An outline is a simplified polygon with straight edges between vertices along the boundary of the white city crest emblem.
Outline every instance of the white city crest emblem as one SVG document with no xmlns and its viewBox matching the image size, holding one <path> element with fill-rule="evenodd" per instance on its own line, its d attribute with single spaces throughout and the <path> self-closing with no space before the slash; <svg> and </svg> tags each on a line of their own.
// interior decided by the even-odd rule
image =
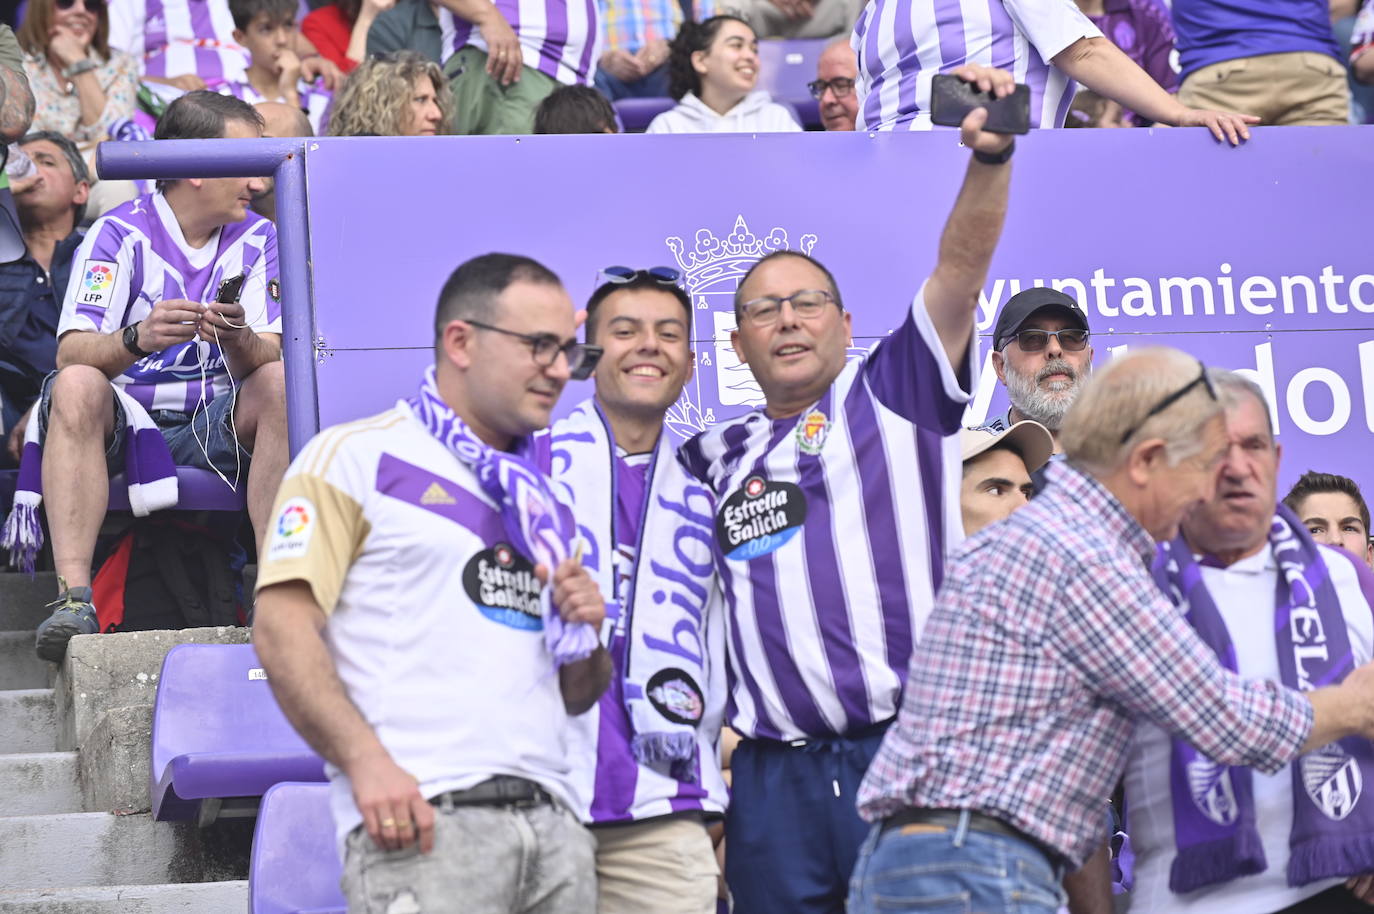
<svg viewBox="0 0 1374 914">
<path fill-rule="evenodd" d="M 1332 743 L 1301 758 L 1302 781 L 1311 800 L 1329 819 L 1338 821 L 1347 817 L 1358 802 L 1362 793 L 1362 775 L 1357 760 L 1345 752 L 1339 744 Z"/>
<path fill-rule="evenodd" d="M 1233 791 L 1229 769 L 1203 756 L 1198 756 L 1187 762 L 1186 771 L 1190 795 L 1196 807 L 1208 818 L 1219 825 L 1226 826 L 1235 822 L 1239 812 Z"/>
</svg>

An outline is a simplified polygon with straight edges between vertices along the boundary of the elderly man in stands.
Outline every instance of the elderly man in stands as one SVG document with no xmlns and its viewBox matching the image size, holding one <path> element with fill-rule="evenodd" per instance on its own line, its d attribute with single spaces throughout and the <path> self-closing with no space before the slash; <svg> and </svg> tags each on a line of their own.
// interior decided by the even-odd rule
<svg viewBox="0 0 1374 914">
<path fill-rule="evenodd" d="M 1350 736 L 1278 768 L 1210 758 L 1156 723 L 1142 720 L 1136 726 L 1126 767 L 1125 794 L 1136 861 L 1131 911 L 1140 914 L 1180 914 L 1197 910 L 1287 914 L 1362 914 L 1374 897 L 1374 799 L 1362 795 L 1374 778 L 1374 745 L 1366 737 Z M 1281 448 L 1274 437 L 1269 408 L 1258 385 L 1238 374 L 1220 371 L 1212 378 L 1226 411 L 1227 443 L 1219 480 L 1209 498 L 1184 517 L 1179 536 L 1165 545 L 1153 571 L 1161 589 L 1211 653 L 1240 677 L 1300 690 L 1339 681 L 1350 668 L 1374 657 L 1374 578 L 1360 555 L 1318 544 L 1297 514 L 1276 504 Z"/>
<path fill-rule="evenodd" d="M 808 84 L 809 90 L 818 103 L 822 123 L 826 131 L 851 131 L 855 129 L 858 112 L 858 97 L 855 91 L 857 72 L 857 63 L 855 55 L 846 38 L 840 38 L 828 45 L 818 60 L 816 80 Z"/>
<path fill-rule="evenodd" d="M 577 524 L 539 469 L 531 434 L 545 426 L 567 380 L 589 374 L 596 355 L 576 340 L 574 306 L 557 277 L 531 258 L 489 253 L 462 264 L 443 286 L 435 313 L 434 363 L 409 397 L 383 413 L 320 432 L 296 457 L 281 488 L 272 537 L 263 549 L 254 640 L 274 693 L 289 720 L 329 763 L 333 812 L 350 911 L 360 914 L 459 911 L 469 914 L 589 914 L 598 907 L 593 839 L 573 815 L 567 719 L 593 707 L 611 679 L 611 658 L 597 637 L 607 607 L 586 568 Z"/>
<path fill-rule="evenodd" d="M 977 911 L 1055 911 L 1061 901 L 1060 878 L 1092 858 L 1102 866 L 1102 807 L 1124 770 L 1133 726 L 1152 721 L 1196 748 L 1197 758 L 1274 773 L 1298 756 L 1355 734 L 1374 737 L 1374 663 L 1354 670 L 1338 684 L 1317 688 L 1296 680 L 1289 686 L 1243 677 L 1224 666 L 1150 578 L 1157 543 L 1173 540 L 1186 513 L 1213 495 L 1229 446 L 1223 409 L 1210 373 L 1195 359 L 1176 350 L 1154 348 L 1131 353 L 1103 368 L 1071 409 L 1060 436 L 1068 460 L 1047 466 L 1048 489 L 1002 524 L 970 539 L 951 556 L 948 574 L 914 655 L 900 713 L 859 789 L 859 810 L 873 825 L 855 872 L 850 912 L 918 910 L 918 899 L 962 896 Z M 1336 658 L 1313 668 L 1319 682 L 1336 682 L 1344 672 Z"/>
<path fill-rule="evenodd" d="M 83 237 L 76 228 L 85 208 L 92 183 L 83 157 L 72 141 L 54 132 L 29 133 L 19 144 L 37 168 L 38 179 L 27 182 L 13 195 L 24 242 L 23 257 L 0 265 L 0 403 L 9 453 L 17 463 L 25 424 L 21 419 L 36 400 L 45 377 L 56 368 L 57 326 L 74 254 Z"/>
<path fill-rule="evenodd" d="M 37 653 L 46 660 L 61 661 L 71 637 L 100 630 L 90 588 L 92 555 L 108 501 L 108 476 L 124 470 L 135 514 L 172 506 L 176 501 L 175 462 L 213 471 L 233 487 L 246 487 L 249 516 L 261 543 L 273 497 L 287 461 L 275 228 L 247 209 L 253 195 L 263 188 L 257 177 L 163 181 L 157 193 L 141 195 L 96 221 L 77 251 L 58 327 L 57 372 L 47 380 L 26 432 L 24 465 L 41 460 L 41 479 L 26 487 L 24 469 L 2 542 L 30 568 L 42 536 L 37 514 L 41 503 L 47 515 L 60 594 L 37 632 Z M 157 139 L 241 138 L 259 136 L 263 121 L 253 108 L 238 99 L 202 91 L 177 98 L 158 124 Z"/>
<path fill-rule="evenodd" d="M 1007 413 L 988 422 L 986 428 L 995 431 L 1007 429 L 1022 421 L 1032 420 L 1047 428 L 1055 438 L 1055 453 L 1061 451 L 1058 435 L 1065 416 L 1091 373 L 1093 357 L 1087 315 L 1074 299 L 1063 292 L 1043 287 L 1035 287 L 1023 291 L 1009 299 L 999 314 L 994 329 L 991 362 L 999 380 L 1006 388 L 1010 404 Z"/>
</svg>

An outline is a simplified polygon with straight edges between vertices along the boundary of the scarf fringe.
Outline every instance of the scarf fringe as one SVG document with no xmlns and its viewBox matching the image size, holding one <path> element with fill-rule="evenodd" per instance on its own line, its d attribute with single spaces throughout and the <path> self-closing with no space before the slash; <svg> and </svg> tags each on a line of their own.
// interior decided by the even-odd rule
<svg viewBox="0 0 1374 914">
<path fill-rule="evenodd" d="M 1344 878 L 1369 873 L 1369 861 L 1374 858 L 1374 836 L 1369 834 L 1354 836 L 1342 834 L 1314 837 L 1290 848 L 1290 858 L 1286 878 L 1290 887 L 1296 887 L 1327 878 Z"/>
<path fill-rule="evenodd" d="M 669 765 L 674 779 L 693 784 L 697 780 L 695 767 L 696 741 L 694 732 L 686 730 L 671 732 L 661 731 L 635 734 L 631 744 L 633 755 L 639 764 L 647 766 Z"/>
<path fill-rule="evenodd" d="M 1169 885 L 1172 892 L 1182 894 L 1212 885 L 1222 883 L 1243 875 L 1253 875 L 1264 871 L 1268 866 L 1258 831 L 1253 828 L 1241 828 L 1224 838 L 1180 848 L 1171 865 Z"/>
<path fill-rule="evenodd" d="M 31 576 L 34 574 L 37 554 L 42 547 L 44 539 L 41 524 L 38 517 L 39 498 L 33 493 L 19 492 L 15 497 L 13 507 L 0 533 L 0 546 L 7 550 L 10 557 L 10 563 Z"/>
<path fill-rule="evenodd" d="M 546 646 L 555 659 L 555 666 L 561 666 L 582 661 L 591 656 L 601 644 L 595 629 L 584 623 L 569 624 L 563 621 L 556 610 L 550 606 L 545 611 L 545 636 Z"/>
</svg>

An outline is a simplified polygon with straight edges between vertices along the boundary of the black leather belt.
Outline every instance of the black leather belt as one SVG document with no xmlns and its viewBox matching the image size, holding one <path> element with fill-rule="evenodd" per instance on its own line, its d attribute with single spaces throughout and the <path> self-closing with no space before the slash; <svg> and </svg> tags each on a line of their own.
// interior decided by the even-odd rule
<svg viewBox="0 0 1374 914">
<path fill-rule="evenodd" d="M 964 810 L 946 809 L 906 808 L 885 819 L 881 828 L 884 833 L 892 829 L 921 824 L 944 827 L 954 831 L 958 826 Z M 974 811 L 968 811 L 968 826 L 969 830 L 1015 838 L 1031 845 L 1044 854 L 1052 866 L 1062 866 L 1063 858 L 1041 842 L 1002 820 Z"/>
<path fill-rule="evenodd" d="M 535 782 L 513 776 L 498 776 L 466 789 L 447 792 L 431 798 L 429 802 L 442 808 L 465 806 L 498 806 L 529 807 L 554 804 L 554 798 Z"/>
</svg>

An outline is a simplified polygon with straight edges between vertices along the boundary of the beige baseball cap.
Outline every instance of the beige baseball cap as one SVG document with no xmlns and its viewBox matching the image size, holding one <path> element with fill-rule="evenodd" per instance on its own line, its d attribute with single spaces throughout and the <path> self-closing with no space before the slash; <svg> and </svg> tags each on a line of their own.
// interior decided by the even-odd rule
<svg viewBox="0 0 1374 914">
<path fill-rule="evenodd" d="M 961 440 L 962 460 L 966 462 L 1005 441 L 1014 444 L 1023 455 L 1028 473 L 1033 473 L 1046 463 L 1054 452 L 1054 440 L 1048 429 L 1039 423 L 1029 420 L 1022 420 L 1001 431 L 986 427 L 973 429 L 967 428 L 961 430 L 960 436 Z"/>
</svg>

